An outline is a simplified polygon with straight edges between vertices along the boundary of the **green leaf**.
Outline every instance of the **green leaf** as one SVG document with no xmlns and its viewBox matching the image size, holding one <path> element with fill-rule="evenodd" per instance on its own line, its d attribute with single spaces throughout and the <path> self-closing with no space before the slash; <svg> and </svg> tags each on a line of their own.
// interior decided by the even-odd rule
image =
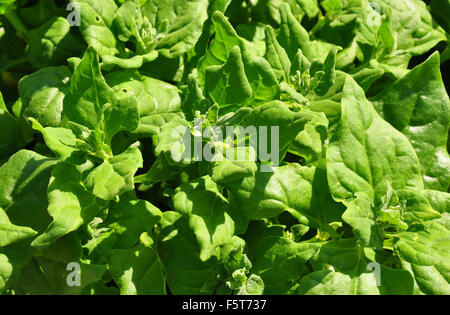
<svg viewBox="0 0 450 315">
<path fill-rule="evenodd" d="M 221 184 L 233 182 L 241 180 L 246 177 L 252 177 L 256 174 L 257 170 L 257 165 L 251 158 L 247 161 L 241 161 L 237 158 L 241 156 L 246 156 L 250 157 L 255 156 L 256 152 L 254 151 L 253 147 L 238 147 L 234 149 L 233 155 L 230 160 L 227 160 L 227 150 L 224 150 L 223 155 L 224 160 L 220 161 L 213 161 L 211 164 L 211 179 L 216 182 Z"/>
<path fill-rule="evenodd" d="M 89 47 L 86 52 L 81 61 L 75 70 L 71 80 L 70 90 L 64 100 L 64 113 L 65 119 L 71 122 L 80 124 L 94 130 L 100 126 L 101 116 L 105 109 L 104 108 L 108 103 L 111 107 L 111 90 L 107 85 L 102 75 L 99 64 L 99 59 L 97 54 L 93 48 Z"/>
<path fill-rule="evenodd" d="M 336 234 L 330 226 L 333 222 L 337 222 L 341 221 L 341 217 L 346 208 L 343 205 L 333 200 L 327 180 L 327 175 L 326 170 L 318 167 L 315 167 L 314 177 L 312 181 L 312 194 L 310 206 L 308 210 L 302 212 L 309 220 L 309 226 L 318 228 L 323 232 L 327 232 L 336 238 Z"/>
<path fill-rule="evenodd" d="M 104 200 L 111 200 L 118 199 L 120 195 L 134 189 L 134 184 L 133 177 L 137 170 L 142 167 L 143 163 L 141 152 L 136 147 L 131 147 L 121 154 L 107 159 L 98 167 L 91 172 L 87 177 L 85 183 L 87 188 L 92 191 L 95 196 Z"/>
<path fill-rule="evenodd" d="M 88 222 L 101 210 L 101 206 L 90 192 L 87 191 L 82 182 L 82 178 L 81 174 L 74 166 L 67 163 L 60 163 L 53 170 L 48 189 L 48 199 L 49 203 L 48 210 L 54 221 L 47 227 L 47 230 L 32 242 L 32 246 L 37 248 L 49 246 L 57 239 L 69 233 L 77 230 L 84 223 Z"/>
<path fill-rule="evenodd" d="M 310 60 L 312 60 L 313 56 L 312 50 L 310 45 L 309 36 L 307 32 L 298 21 L 294 17 L 290 8 L 288 4 L 284 4 L 280 6 L 280 11 L 281 21 L 279 33 L 277 38 L 279 43 L 285 49 L 288 56 L 290 60 L 294 60 L 294 58 L 298 51 L 300 49 L 305 56 Z"/>
<path fill-rule="evenodd" d="M 397 193 L 399 198 L 402 203 L 406 205 L 402 212 L 404 217 L 405 222 L 409 225 L 417 224 L 421 224 L 427 221 L 442 217 L 441 214 L 433 209 L 428 201 L 425 197 L 422 192 L 411 190 L 398 190 Z"/>
<path fill-rule="evenodd" d="M 121 47 L 113 31 L 113 21 L 117 7 L 116 3 L 112 0 L 78 0 L 70 2 L 75 3 L 79 6 L 80 14 L 80 30 L 86 42 L 96 50 L 100 56 L 109 55 L 115 55 L 119 53 L 121 49 Z"/>
<path fill-rule="evenodd" d="M 120 294 L 125 295 L 135 295 L 139 294 L 150 295 L 161 295 L 166 293 L 165 286 L 165 277 L 162 263 L 157 254 L 152 248 L 143 244 L 139 244 L 131 249 L 113 249 L 108 264 L 109 269 L 114 280 L 120 288 Z"/>
<path fill-rule="evenodd" d="M 433 209 L 441 213 L 448 212 L 450 211 L 450 194 L 446 192 L 437 191 L 433 190 L 424 190 L 422 194 L 426 197 Z"/>
<path fill-rule="evenodd" d="M 21 134 L 18 120 L 14 116 L 10 114 L 6 107 L 4 103 L 2 94 L 0 92 L 0 132 L 3 136 L 0 142 L 0 152 L 2 152 L 0 155 L 0 165 L 12 154 L 13 154 L 25 146 L 25 142 Z"/>
<path fill-rule="evenodd" d="M 448 274 L 448 269 L 443 269 L 438 267 L 432 266 L 423 266 L 414 264 L 410 264 L 406 261 L 402 261 L 402 265 L 404 269 L 408 270 L 414 276 L 416 284 L 415 290 L 415 294 L 442 295 L 448 295 L 450 291 L 449 279 Z"/>
<path fill-rule="evenodd" d="M 57 162 L 53 159 L 42 156 L 34 152 L 26 150 L 22 150 L 11 156 L 7 163 L 0 167 L 0 206 L 4 209 L 10 220 L 13 224 L 21 226 L 29 227 L 38 232 L 43 232 L 50 222 L 50 217 L 47 212 L 48 201 L 47 200 L 47 187 L 51 176 L 51 172 Z"/>
<path fill-rule="evenodd" d="M 331 87 L 335 84 L 336 80 L 336 74 L 335 70 L 336 64 L 336 55 L 340 48 L 334 47 L 327 56 L 324 62 L 319 71 L 323 71 L 325 74 L 318 86 L 314 89 L 318 95 L 325 95 Z M 314 71 L 316 70 L 311 69 L 312 74 L 314 77 Z M 313 68 L 313 64 L 311 67 Z"/>
<path fill-rule="evenodd" d="M 422 190 L 423 186 L 418 159 L 411 145 L 405 136 L 397 131 L 380 117 L 372 106 L 366 99 L 363 91 L 352 78 L 348 77 L 345 83 L 342 101 L 342 117 L 331 140 L 327 153 L 327 168 L 329 185 L 334 199 L 344 203 L 349 207 L 348 213 L 343 216 L 351 219 L 351 224 L 353 228 L 363 229 L 359 234 L 365 231 L 363 239 L 366 245 L 369 240 L 379 240 L 374 243 L 380 245 L 380 238 L 374 235 L 373 220 L 377 215 L 375 206 L 379 205 L 382 195 L 386 193 L 387 185 L 391 185 L 394 190 L 408 189 L 413 190 Z M 362 228 L 358 223 L 361 219 L 366 223 Z M 353 201 L 356 197 L 358 201 Z"/>
<path fill-rule="evenodd" d="M 113 23 L 118 34 L 119 39 L 124 42 L 133 39 L 140 51 L 147 51 L 151 48 L 150 43 L 152 45 L 156 31 L 153 30 L 148 19 L 142 15 L 141 7 L 139 1 L 135 0 L 131 1 L 125 1 L 116 12 Z"/>
<path fill-rule="evenodd" d="M 212 263 L 208 262 L 203 262 L 200 258 L 200 247 L 195 235 L 189 228 L 188 218 L 176 212 L 168 211 L 163 213 L 163 222 L 161 231 L 158 238 L 158 253 L 164 265 L 167 275 L 167 280 L 170 290 L 173 294 L 203 294 L 202 289 L 205 282 L 214 276 Z"/>
<path fill-rule="evenodd" d="M 312 18 L 318 15 L 320 11 L 319 7 L 318 2 L 317 0 L 304 0 L 306 1 L 299 2 L 299 4 L 301 7 L 304 12 L 305 10 L 306 15 L 310 18 Z"/>
<path fill-rule="evenodd" d="M 17 1 L 15 0 L 0 0 L 0 14 L 4 15 L 3 14 Z"/>
<path fill-rule="evenodd" d="M 30 49 L 30 61 L 33 66 L 37 68 L 41 68 L 47 66 L 56 66 L 64 63 L 71 56 L 80 54 L 85 46 L 69 32 L 71 27 L 67 19 L 62 17 L 55 17 L 38 28 L 27 33 L 27 38 L 29 39 Z"/>
<path fill-rule="evenodd" d="M 198 67 L 198 73 L 200 82 L 204 87 L 205 81 L 205 71 L 207 67 L 215 65 L 221 65 L 226 62 L 231 51 L 235 46 L 239 46 L 242 51 L 252 45 L 239 37 L 234 29 L 222 12 L 216 11 L 211 18 L 214 26 L 215 34 L 214 40 L 210 44 L 204 56 L 199 60 Z"/>
<path fill-rule="evenodd" d="M 389 87 L 384 93 L 377 97 L 382 103 L 381 111 L 385 119 L 408 138 L 413 146 L 418 156 L 421 166 L 425 188 L 446 191 L 450 184 L 450 158 L 447 151 L 447 141 L 450 122 L 450 102 L 440 72 L 440 55 L 436 52 L 423 63 L 416 67 L 405 76 Z"/>
<path fill-rule="evenodd" d="M 241 52 L 238 45 L 230 50 L 230 55 L 226 63 L 222 66 L 213 66 L 206 68 L 205 78 L 206 82 L 205 90 L 206 94 L 210 97 L 212 102 L 219 104 L 222 114 L 225 114 L 229 112 L 236 111 L 239 107 L 248 102 L 252 95 L 251 87 L 246 77 Z"/>
<path fill-rule="evenodd" d="M 200 83 L 197 77 L 192 74 L 190 74 L 187 79 L 187 89 L 186 94 L 184 100 L 181 105 L 181 107 L 186 117 L 189 121 L 193 120 L 195 116 L 195 112 L 198 111 L 202 114 L 206 113 L 208 106 L 205 97 L 201 88 Z"/>
<path fill-rule="evenodd" d="M 29 262 L 32 258 L 32 253 L 31 248 L 28 240 L 23 240 L 25 241 L 17 242 L 5 247 L 0 247 L 0 294 L 4 294 L 5 290 L 9 289 L 14 286 L 23 271 L 22 270 Z"/>
<path fill-rule="evenodd" d="M 34 275 L 30 275 L 28 270 L 19 281 L 18 286 L 25 291 L 25 294 L 38 294 L 43 291 L 46 294 L 56 295 L 54 294 L 65 295 L 81 295 L 84 289 L 92 284 L 96 283 L 101 280 L 107 269 L 105 265 L 95 265 L 83 263 L 79 263 L 80 268 L 78 273 L 80 276 L 80 286 L 67 286 L 67 277 L 70 276 L 67 270 L 67 265 L 68 264 L 47 259 L 44 257 L 37 258 L 37 266 L 35 266 L 33 271 Z M 42 282 L 38 281 L 34 277 L 40 277 Z M 26 282 L 28 282 L 28 286 L 24 286 Z M 30 277 L 29 279 L 25 279 L 25 277 Z"/>
<path fill-rule="evenodd" d="M 105 77 L 106 82 L 114 91 L 117 94 L 127 95 L 136 98 L 138 103 L 139 113 L 141 119 L 148 117 L 155 116 L 159 114 L 172 113 L 176 113 L 180 111 L 181 99 L 177 87 L 168 83 L 149 77 L 137 74 L 137 72 L 128 70 L 129 71 L 115 71 L 107 74 Z"/>
<path fill-rule="evenodd" d="M 185 0 L 181 1 L 175 0 L 149 0 L 143 5 L 142 9 L 144 16 L 148 18 L 153 27 L 156 28 L 161 35 L 157 42 L 157 50 L 166 57 L 171 58 L 181 55 L 193 48 L 200 37 L 203 29 L 203 25 L 207 18 L 207 13 L 208 1 L 204 0 Z M 166 30 L 162 30 L 161 26 L 167 23 Z"/>
<path fill-rule="evenodd" d="M 262 295 L 264 291 L 264 284 L 262 279 L 260 276 L 253 274 L 252 273 L 245 283 L 239 290 L 237 294 L 240 295 Z"/>
<path fill-rule="evenodd" d="M 71 294 L 78 295 L 82 293 L 84 289 L 90 285 L 99 281 L 106 272 L 106 265 L 96 265 L 85 263 L 80 261 L 81 253 L 81 246 L 79 238 L 73 234 L 69 234 L 59 239 L 51 246 L 33 251 L 34 258 L 28 258 L 25 263 L 16 261 L 22 269 L 19 277 L 13 287 L 16 294 L 59 294 L 64 295 Z M 79 277 L 79 285 L 71 286 L 69 281 L 75 279 Z"/>
<path fill-rule="evenodd" d="M 62 12 L 66 13 L 65 12 L 64 8 L 59 7 L 51 0 L 42 0 L 33 5 L 25 7 L 21 7 L 18 13 L 19 16 L 24 23 L 32 28 L 37 28 L 53 18 Z"/>
<path fill-rule="evenodd" d="M 80 63 L 77 67 L 72 77 L 71 82 L 70 89 L 64 100 L 63 125 L 69 126 L 75 130 L 79 129 L 78 125 L 83 126 L 95 132 L 96 141 L 99 142 L 103 140 L 109 146 L 115 134 L 121 131 L 133 131 L 138 127 L 139 119 L 139 113 L 135 98 L 127 95 L 118 95 L 107 85 L 102 75 L 99 64 L 98 56 L 92 47 L 89 47 Z"/>
<path fill-rule="evenodd" d="M 279 85 L 277 81 L 277 78 L 268 61 L 261 57 L 254 54 L 251 49 L 247 49 L 244 45 L 243 54 L 243 59 L 245 72 L 251 87 L 253 99 L 252 102 L 252 107 L 274 100 L 280 99 Z"/>
<path fill-rule="evenodd" d="M 319 160 L 323 156 L 324 143 L 326 136 L 326 128 L 322 125 L 320 121 L 313 121 L 306 124 L 303 130 L 298 134 L 293 143 L 289 149 L 289 153 L 290 152 L 303 157 L 307 163 L 313 163 Z"/>
<path fill-rule="evenodd" d="M 391 25 L 392 33 L 396 33 L 398 39 L 396 44 L 397 50 L 396 54 L 403 54 L 420 55 L 434 47 L 438 42 L 446 40 L 444 31 L 433 22 L 431 14 L 428 11 L 424 2 L 416 0 L 412 1 L 404 0 L 393 2 L 384 0 L 377 1 L 384 7 L 388 7 L 392 10 L 391 17 Z"/>
<path fill-rule="evenodd" d="M 319 244 L 299 244 L 282 237 L 265 237 L 260 243 L 255 253 L 252 257 L 253 267 L 252 272 L 260 276 L 265 284 L 264 289 L 264 294 L 270 295 L 277 294 L 287 294 L 297 283 L 300 278 L 307 270 L 305 263 L 319 250 Z"/>
<path fill-rule="evenodd" d="M 287 54 L 283 47 L 279 44 L 275 36 L 275 33 L 272 27 L 266 26 L 265 30 L 266 44 L 266 51 L 265 58 L 270 64 L 277 76 L 279 82 L 283 81 L 288 82 L 289 78 L 289 74 L 291 69 L 291 63 Z"/>
<path fill-rule="evenodd" d="M 383 245 L 383 240 L 378 230 L 378 227 L 376 223 L 377 214 L 375 213 L 372 199 L 366 193 L 356 193 L 356 198 L 349 203 L 347 209 L 341 218 L 353 228 L 353 232 L 363 243 L 375 248 L 381 248 Z"/>
<path fill-rule="evenodd" d="M 117 239 L 116 237 L 115 230 L 107 228 L 100 228 L 93 231 L 92 230 L 91 237 L 82 247 L 88 251 L 87 256 L 93 263 L 102 264 L 106 264 L 109 257 L 111 255 L 112 249 Z"/>
<path fill-rule="evenodd" d="M 450 23 L 446 18 L 450 12 L 450 3 L 446 0 L 432 0 L 430 4 L 430 10 L 433 16 L 438 22 L 446 31 L 448 34 L 450 31 Z"/>
<path fill-rule="evenodd" d="M 395 247 L 398 251 L 401 258 L 411 263 L 423 266 L 432 266 L 448 268 L 448 257 L 450 242 L 448 235 L 448 231 L 450 227 L 449 222 L 450 222 L 448 214 L 443 214 L 442 218 L 430 221 L 423 224 L 423 227 L 418 227 L 399 234 Z"/>
<path fill-rule="evenodd" d="M 28 118 L 32 123 L 33 129 L 37 130 L 43 135 L 46 146 L 59 158 L 64 159 L 71 157 L 78 149 L 77 146 L 78 145 L 76 137 L 70 129 L 62 128 L 58 128 L 48 127 L 44 128 L 33 118 Z"/>
<path fill-rule="evenodd" d="M 449 104 L 444 63 L 448 58 L 448 0 L 301 0 L 119 0 L 21 1 L 0 0 L 0 177 L 0 295 L 104 295 L 178 294 L 182 295 L 339 294 L 411 294 L 444 295 L 450 293 L 449 241 Z"/>
<path fill-rule="evenodd" d="M 375 82 L 382 77 L 385 71 L 384 70 L 379 68 L 373 69 L 368 68 L 364 68 L 359 71 L 355 73 L 352 74 L 352 76 L 355 80 L 364 90 L 368 90 L 374 82 Z"/>
<path fill-rule="evenodd" d="M 272 158 L 282 160 L 297 136 L 304 129 L 306 125 L 310 123 L 320 129 L 327 129 L 328 122 L 323 113 L 317 113 L 306 109 L 300 108 L 297 112 L 291 111 L 285 103 L 278 101 L 272 101 L 256 107 L 238 124 L 246 128 L 249 127 L 255 127 L 259 135 L 258 141 L 260 146 L 258 150 L 260 153 L 263 149 L 267 150 L 267 154 L 271 154 Z M 270 151 L 277 148 L 278 153 Z M 263 131 L 265 133 L 263 137 L 260 136 Z M 263 158 L 262 160 L 267 162 L 267 159 Z M 249 135 L 254 135 L 254 132 Z M 266 130 L 261 128 L 268 128 Z"/>
<path fill-rule="evenodd" d="M 0 247 L 4 247 L 19 241 L 35 236 L 38 233 L 32 229 L 28 227 L 19 226 L 15 225 L 10 222 L 8 217 L 2 208 L 0 208 Z"/>
<path fill-rule="evenodd" d="M 26 118 L 35 118 L 39 123 L 45 127 L 57 127 L 60 125 L 64 99 L 69 90 L 69 82 L 71 74 L 69 69 L 65 66 L 49 67 L 41 69 L 21 79 L 18 86 L 19 92 L 22 102 L 22 110 L 21 114 Z"/>
<path fill-rule="evenodd" d="M 238 248 L 237 248 L 231 252 L 230 253 L 225 259 L 223 264 L 228 274 L 232 274 L 235 271 L 241 269 L 245 269 L 246 273 L 250 271 L 252 267 L 252 264 L 248 258 L 246 254 L 243 253 L 243 248 L 242 247 Z"/>
<path fill-rule="evenodd" d="M 147 53 L 142 55 L 136 55 L 129 58 L 122 58 L 110 55 L 106 55 L 102 56 L 102 67 L 107 69 L 113 66 L 117 66 L 126 69 L 134 69 L 141 68 L 145 63 L 149 63 L 157 59 L 158 55 L 157 51 L 151 51 Z"/>
<path fill-rule="evenodd" d="M 118 203 L 110 208 L 107 219 L 105 223 L 110 228 L 114 230 L 116 235 L 116 242 L 114 245 L 115 248 L 127 249 L 135 246 L 138 241 L 141 234 L 148 231 L 151 231 L 156 223 L 158 223 L 161 217 L 161 211 L 148 202 L 143 200 L 128 200 L 125 198 Z"/>
<path fill-rule="evenodd" d="M 285 211 L 302 212 L 309 209 L 312 191 L 311 182 L 314 175 L 314 169 L 293 164 L 288 166 L 284 166 L 276 168 L 274 173 L 268 172 L 264 172 L 259 168 L 255 175 L 232 181 L 225 177 L 221 178 L 218 182 L 232 193 L 235 198 L 236 206 L 249 218 L 254 220 L 273 217 L 278 215 Z"/>
<path fill-rule="evenodd" d="M 313 259 L 314 264 L 323 265 L 322 270 L 315 271 L 307 275 L 301 279 L 299 289 L 299 294 L 342 295 L 367 295 L 390 294 L 396 295 L 403 294 L 409 295 L 413 293 L 413 280 L 409 271 L 389 268 L 372 261 L 365 256 L 363 248 L 360 247 L 355 239 L 348 239 L 339 241 L 327 243 L 321 246 L 320 250 Z"/>
<path fill-rule="evenodd" d="M 234 223 L 228 212 L 229 203 L 221 194 L 217 185 L 208 177 L 204 177 L 180 186 L 173 197 L 174 208 L 180 213 L 189 219 L 189 227 L 194 231 L 197 240 L 200 246 L 200 259 L 204 261 L 208 260 L 217 248 L 229 242 L 234 233 Z"/>
<path fill-rule="evenodd" d="M 420 290 L 426 294 L 448 294 L 450 291 L 450 282 L 449 273 L 450 267 L 448 261 L 450 250 L 450 240 L 448 236 L 450 227 L 448 214 L 444 213 L 441 219 L 434 220 L 426 222 L 422 226 L 400 233 L 396 239 L 394 246 L 400 257 L 405 268 L 411 271 Z"/>
</svg>

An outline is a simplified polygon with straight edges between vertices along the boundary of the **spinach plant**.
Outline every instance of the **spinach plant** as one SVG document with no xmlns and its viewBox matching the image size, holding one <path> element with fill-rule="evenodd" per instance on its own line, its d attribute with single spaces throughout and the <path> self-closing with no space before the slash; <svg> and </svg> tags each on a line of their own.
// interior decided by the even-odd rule
<svg viewBox="0 0 450 315">
<path fill-rule="evenodd" d="M 0 294 L 437 294 L 450 294 L 450 161 L 448 150 L 450 103 L 441 71 L 448 62 L 448 0 L 306 0 L 86 0 L 66 1 L 0 0 Z M 239 153 L 252 158 L 238 159 Z M 208 151 L 214 158 L 204 158 Z"/>
</svg>

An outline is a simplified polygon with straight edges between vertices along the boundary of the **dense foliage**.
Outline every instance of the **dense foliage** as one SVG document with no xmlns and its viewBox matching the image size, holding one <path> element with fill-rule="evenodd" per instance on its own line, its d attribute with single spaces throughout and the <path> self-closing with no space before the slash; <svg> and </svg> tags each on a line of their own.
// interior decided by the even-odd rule
<svg viewBox="0 0 450 315">
<path fill-rule="evenodd" d="M 450 294 L 450 163 L 448 141 L 450 103 L 440 68 L 450 57 L 448 46 L 450 5 L 449 0 L 320 0 L 90 0 L 64 1 L 0 0 L 0 294 Z M 195 136 L 209 125 L 224 130 L 229 126 L 268 128 L 267 139 L 277 139 L 280 164 L 271 166 L 258 150 L 256 160 L 237 161 L 225 153 L 239 139 L 238 135 L 219 142 L 213 135 L 202 139 L 201 145 L 212 147 L 223 159 L 176 159 L 173 148 L 180 148 L 180 130 L 188 129 Z M 249 155 L 253 148 L 247 136 L 238 148 Z"/>
</svg>

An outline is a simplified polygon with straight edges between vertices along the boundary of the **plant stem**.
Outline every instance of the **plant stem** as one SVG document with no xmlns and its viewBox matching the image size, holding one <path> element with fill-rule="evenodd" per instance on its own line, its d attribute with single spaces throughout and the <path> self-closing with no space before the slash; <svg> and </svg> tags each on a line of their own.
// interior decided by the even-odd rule
<svg viewBox="0 0 450 315">
<path fill-rule="evenodd" d="M 328 233 L 329 233 L 333 240 L 339 240 L 341 238 L 339 234 L 331 227 L 328 225 L 322 225 L 324 231 Z"/>
<path fill-rule="evenodd" d="M 26 63 L 30 60 L 29 59 L 28 57 L 23 57 L 12 61 L 6 65 L 4 67 L 0 68 L 0 73 L 1 73 L 19 65 L 25 64 Z"/>
<path fill-rule="evenodd" d="M 306 225 L 309 223 L 307 218 L 294 209 L 287 207 L 286 206 L 285 210 L 290 213 L 293 217 L 297 219 L 299 223 Z"/>
<path fill-rule="evenodd" d="M 28 31 L 27 27 L 25 26 L 17 14 L 16 10 L 14 8 L 10 8 L 4 15 L 16 30 L 19 37 L 23 39 L 26 39 L 26 35 Z"/>
<path fill-rule="evenodd" d="M 320 222 L 316 220 L 312 219 L 319 228 L 328 233 L 329 233 L 333 240 L 339 240 L 340 236 L 332 227 L 327 224 L 323 224 Z M 288 207 L 286 210 L 288 212 L 299 221 L 299 223 L 306 225 L 309 225 L 309 219 L 304 216 L 295 210 Z"/>
</svg>

